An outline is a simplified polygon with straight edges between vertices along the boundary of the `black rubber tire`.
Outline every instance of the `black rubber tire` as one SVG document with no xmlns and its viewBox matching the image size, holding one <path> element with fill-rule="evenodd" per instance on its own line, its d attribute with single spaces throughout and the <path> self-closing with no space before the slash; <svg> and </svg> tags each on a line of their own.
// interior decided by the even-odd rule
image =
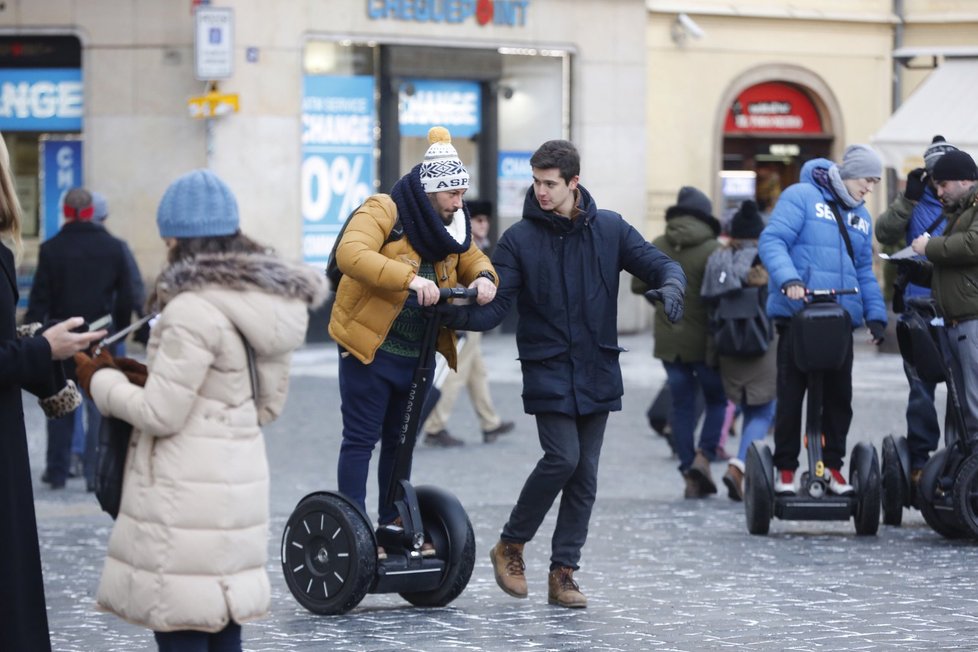
<svg viewBox="0 0 978 652">
<path fill-rule="evenodd" d="M 311 612 L 322 615 L 343 614 L 357 606 L 370 589 L 375 579 L 377 564 L 377 549 L 370 525 L 359 511 L 341 497 L 326 493 L 309 495 L 299 502 L 288 520 L 283 534 L 281 551 L 282 569 L 289 589 L 298 602 Z"/>
<path fill-rule="evenodd" d="M 470 580 L 475 565 L 476 547 L 474 532 L 466 512 L 456 497 L 445 491 L 432 487 L 416 487 L 418 501 L 427 540 L 435 546 L 436 557 L 445 561 L 446 569 L 440 585 L 435 590 L 399 593 L 403 598 L 413 605 L 421 607 L 442 607 L 448 605 L 462 593 Z"/>
<path fill-rule="evenodd" d="M 871 448 L 871 458 L 868 467 L 868 472 L 864 469 L 860 470 L 855 463 L 851 471 L 851 480 L 856 496 L 856 511 L 853 518 L 856 534 L 862 536 L 871 536 L 877 534 L 880 523 L 881 501 L 881 483 L 879 463 L 875 450 Z M 858 467 L 866 467 L 861 462 Z"/>
<path fill-rule="evenodd" d="M 903 476 L 903 472 L 892 435 L 888 435 L 882 442 L 882 476 L 881 499 L 883 522 L 886 525 L 899 527 L 902 523 L 904 505 L 908 502 L 905 489 L 906 485 Z"/>
<path fill-rule="evenodd" d="M 968 529 L 971 538 L 978 538 L 978 454 L 970 454 L 961 465 L 955 478 L 952 493 L 955 512 L 960 520 Z"/>
<path fill-rule="evenodd" d="M 749 447 L 745 466 L 744 487 L 744 502 L 746 521 L 748 532 L 753 535 L 765 535 L 769 533 L 771 519 L 773 518 L 773 496 L 768 484 L 773 480 L 765 480 L 765 471 L 756 444 Z"/>
</svg>

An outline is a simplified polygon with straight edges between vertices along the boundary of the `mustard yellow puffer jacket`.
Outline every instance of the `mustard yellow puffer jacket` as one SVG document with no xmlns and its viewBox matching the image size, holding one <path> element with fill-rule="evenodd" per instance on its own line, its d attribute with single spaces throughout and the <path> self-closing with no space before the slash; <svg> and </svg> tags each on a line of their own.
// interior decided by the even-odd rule
<svg viewBox="0 0 978 652">
<path fill-rule="evenodd" d="M 335 341 L 365 364 L 371 363 L 377 350 L 385 339 L 408 296 L 408 286 L 420 267 L 421 259 L 405 236 L 384 245 L 397 219 L 397 207 L 390 195 L 378 194 L 369 198 L 352 217 L 337 248 L 337 262 L 344 275 L 337 289 L 328 330 Z M 449 288 L 472 283 L 482 271 L 489 271 L 498 279 L 488 258 L 473 243 L 466 252 L 435 263 L 436 284 L 440 287 Z M 456 339 L 453 331 L 444 328 L 439 335 L 437 347 L 453 369 L 456 365 Z"/>
</svg>

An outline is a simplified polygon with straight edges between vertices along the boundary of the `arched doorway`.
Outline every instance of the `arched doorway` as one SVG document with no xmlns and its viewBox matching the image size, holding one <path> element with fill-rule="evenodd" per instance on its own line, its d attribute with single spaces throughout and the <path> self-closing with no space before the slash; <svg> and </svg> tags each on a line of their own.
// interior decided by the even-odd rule
<svg viewBox="0 0 978 652">
<path fill-rule="evenodd" d="M 809 71 L 791 66 L 767 66 L 749 71 L 734 81 L 723 96 L 718 113 L 716 162 L 720 171 L 718 193 L 721 220 L 725 223 L 744 199 L 756 199 L 764 215 L 770 211 L 780 195 L 781 190 L 798 181 L 802 165 L 810 159 L 820 157 L 833 158 L 837 153 L 836 133 L 841 132 L 841 115 L 834 97 L 821 79 Z"/>
</svg>

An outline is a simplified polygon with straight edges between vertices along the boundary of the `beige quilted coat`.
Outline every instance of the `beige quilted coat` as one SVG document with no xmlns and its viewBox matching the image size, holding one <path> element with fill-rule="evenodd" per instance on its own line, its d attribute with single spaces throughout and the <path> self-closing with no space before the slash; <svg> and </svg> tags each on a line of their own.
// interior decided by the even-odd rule
<svg viewBox="0 0 978 652">
<path fill-rule="evenodd" d="M 157 300 L 164 307 L 148 341 L 148 380 L 144 388 L 129 383 L 121 372 L 106 368 L 94 374 L 90 390 L 100 411 L 135 425 L 128 456 L 120 512 L 109 540 L 108 553 L 97 594 L 98 607 L 155 631 L 194 630 L 217 632 L 231 620 L 240 623 L 263 616 L 269 608 L 270 592 L 266 571 L 269 511 L 269 476 L 263 435 L 259 427 L 279 416 L 286 399 L 291 352 L 304 342 L 309 305 L 321 303 L 326 293 L 325 283 L 314 269 L 288 265 L 268 256 L 252 254 L 205 255 L 169 266 L 157 285 Z M 258 400 L 254 401 L 242 334 L 255 349 L 259 384 Z"/>
</svg>

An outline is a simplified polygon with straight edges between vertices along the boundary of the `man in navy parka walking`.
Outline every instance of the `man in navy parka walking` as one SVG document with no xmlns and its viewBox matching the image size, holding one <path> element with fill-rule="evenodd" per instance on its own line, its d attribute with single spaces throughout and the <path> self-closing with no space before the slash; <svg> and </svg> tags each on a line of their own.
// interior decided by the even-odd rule
<svg viewBox="0 0 978 652">
<path fill-rule="evenodd" d="M 878 156 L 870 147 L 854 144 L 846 149 L 841 166 L 822 158 L 809 161 L 801 168 L 801 181 L 783 191 L 759 240 L 759 254 L 769 273 L 768 313 L 776 322 L 779 334 L 777 357 L 778 380 L 774 462 L 776 468 L 775 491 L 780 494 L 794 493 L 794 476 L 800 451 L 802 402 L 807 386 L 807 376 L 795 364 L 789 318 L 802 308 L 805 290 L 858 288 L 858 294 L 840 296 L 839 301 L 849 314 L 854 329 L 866 324 L 876 345 L 883 341 L 887 311 L 872 265 L 873 252 L 871 219 L 863 200 L 881 179 L 882 165 Z M 853 492 L 841 472 L 852 415 L 852 341 L 850 337 L 845 362 L 839 370 L 824 372 L 822 422 L 825 436 L 824 461 L 830 475 L 829 491 L 839 495 Z"/>
<path fill-rule="evenodd" d="M 623 388 L 617 336 L 617 306 L 620 271 L 625 270 L 650 284 L 672 322 L 681 319 L 686 279 L 680 266 L 650 244 L 616 212 L 598 209 L 589 192 L 579 184 L 580 157 L 573 144 L 563 139 L 545 142 L 530 159 L 534 185 L 527 191 L 522 219 L 503 234 L 491 259 L 500 279 L 496 300 L 483 306 L 467 306 L 449 317 L 453 327 L 484 331 L 499 324 L 515 300 L 519 316 L 516 339 L 523 375 L 523 399 L 525 412 L 535 415 L 543 456 L 529 476 L 496 545 L 489 551 L 499 587 L 516 598 L 528 597 L 522 552 L 525 543 L 533 538 L 558 495 L 562 493 L 552 544 L 548 602 L 566 607 L 585 607 L 587 602 L 572 576 L 579 562 L 595 497 L 599 456 L 609 411 L 620 411 Z"/>
</svg>

